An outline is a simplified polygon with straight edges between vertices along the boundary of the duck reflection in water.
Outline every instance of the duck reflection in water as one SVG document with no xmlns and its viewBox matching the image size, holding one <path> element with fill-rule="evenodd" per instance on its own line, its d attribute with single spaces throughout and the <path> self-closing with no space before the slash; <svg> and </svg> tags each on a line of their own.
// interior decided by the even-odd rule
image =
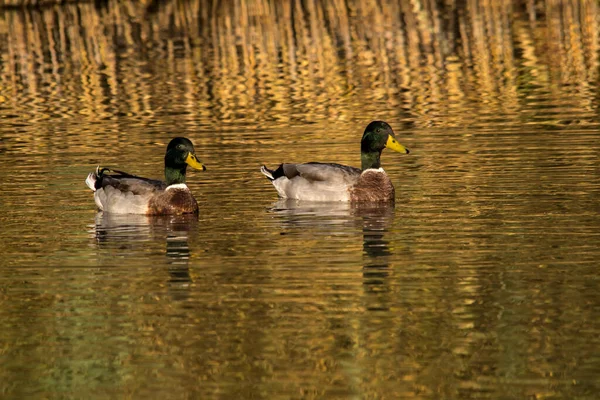
<svg viewBox="0 0 600 400">
<path fill-rule="evenodd" d="M 388 282 L 386 278 L 390 275 L 390 268 L 389 261 L 391 254 L 389 242 L 385 237 L 393 223 L 395 212 L 394 203 L 389 202 L 377 203 L 315 202 L 308 202 L 286 199 L 280 199 L 271 207 L 271 211 L 286 217 L 283 221 L 285 229 L 299 229 L 312 235 L 319 231 L 326 230 L 328 234 L 347 234 L 350 229 L 359 226 L 362 230 L 363 244 L 363 282 L 365 293 L 375 296 L 366 306 L 371 310 L 384 310 L 388 308 L 385 300 L 379 297 L 388 291 Z"/>
<path fill-rule="evenodd" d="M 99 212 L 96 216 L 94 234 L 99 248 L 107 250 L 118 250 L 120 255 L 134 258 L 138 257 L 151 263 L 158 262 L 153 256 L 149 257 L 148 250 L 153 248 L 153 244 L 164 242 L 166 247 L 166 264 L 169 276 L 168 282 L 171 294 L 176 300 L 185 300 L 189 295 L 188 290 L 192 280 L 189 270 L 190 250 L 188 241 L 191 232 L 196 229 L 198 222 L 198 216 L 194 214 L 170 215 L 153 216 L 132 214 L 119 214 Z M 159 261 L 157 265 L 163 265 Z"/>
<path fill-rule="evenodd" d="M 372 301 L 368 305 L 369 310 L 388 310 L 388 302 L 379 297 L 389 291 L 388 278 L 390 274 L 390 270 L 389 259 L 392 254 L 390 250 L 389 241 L 384 237 L 393 224 L 394 214 L 394 206 L 387 204 L 374 205 L 376 206 L 363 207 L 360 212 L 363 223 L 363 283 L 366 293 L 373 295 Z"/>
</svg>

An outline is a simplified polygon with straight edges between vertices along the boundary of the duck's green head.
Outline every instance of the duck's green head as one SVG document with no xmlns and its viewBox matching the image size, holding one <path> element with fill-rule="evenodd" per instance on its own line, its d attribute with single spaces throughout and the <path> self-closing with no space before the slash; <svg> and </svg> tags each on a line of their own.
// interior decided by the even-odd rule
<svg viewBox="0 0 600 400">
<path fill-rule="evenodd" d="M 390 125 L 382 121 L 373 121 L 365 129 L 361 142 L 361 153 L 362 169 L 375 168 L 380 168 L 380 155 L 384 148 L 388 148 L 397 152 L 405 154 L 409 154 L 409 150 L 398 142 Z"/>
<path fill-rule="evenodd" d="M 207 168 L 197 159 L 193 145 L 189 139 L 181 137 L 178 137 L 171 140 L 167 147 L 165 158 L 165 176 L 167 185 L 170 185 L 180 183 L 185 183 L 186 170 L 188 165 L 195 169 L 204 171 Z"/>
</svg>

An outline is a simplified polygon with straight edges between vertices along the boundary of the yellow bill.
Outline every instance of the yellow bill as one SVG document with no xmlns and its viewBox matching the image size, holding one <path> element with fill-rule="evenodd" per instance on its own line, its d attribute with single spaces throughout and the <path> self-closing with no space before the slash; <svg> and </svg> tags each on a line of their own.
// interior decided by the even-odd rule
<svg viewBox="0 0 600 400">
<path fill-rule="evenodd" d="M 386 148 L 388 148 L 395 151 L 400 153 L 407 154 L 410 152 L 407 148 L 400 144 L 393 136 L 389 135 L 386 144 Z"/>
<path fill-rule="evenodd" d="M 185 161 L 188 165 L 195 169 L 204 171 L 206 168 L 203 164 L 199 162 L 194 154 L 190 152 L 186 158 Z"/>
</svg>

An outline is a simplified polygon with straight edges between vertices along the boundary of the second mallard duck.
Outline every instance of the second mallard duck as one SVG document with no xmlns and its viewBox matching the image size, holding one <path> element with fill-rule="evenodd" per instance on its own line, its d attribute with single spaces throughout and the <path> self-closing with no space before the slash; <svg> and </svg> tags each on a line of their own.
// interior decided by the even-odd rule
<svg viewBox="0 0 600 400">
<path fill-rule="evenodd" d="M 395 197 L 395 192 L 393 184 L 381 166 L 380 157 L 384 148 L 388 148 L 397 152 L 408 154 L 409 150 L 398 142 L 390 125 L 382 121 L 373 121 L 366 127 L 361 142 L 361 169 L 333 163 L 320 163 L 314 162 L 299 164 L 281 164 L 276 170 L 270 170 L 265 166 L 261 166 L 261 172 L 272 182 L 280 197 L 300 200 L 315 201 L 344 201 L 359 202 L 393 201 Z"/>
<path fill-rule="evenodd" d="M 153 215 L 197 213 L 199 208 L 197 202 L 186 184 L 186 169 L 188 165 L 197 170 L 207 170 L 197 159 L 192 142 L 186 138 L 179 137 L 171 140 L 167 147 L 165 158 L 165 182 L 140 177 L 119 171 L 98 167 L 94 173 L 90 173 L 85 181 L 88 187 L 94 191 L 95 202 L 99 209 L 106 212 L 124 214 L 142 214 Z"/>
</svg>

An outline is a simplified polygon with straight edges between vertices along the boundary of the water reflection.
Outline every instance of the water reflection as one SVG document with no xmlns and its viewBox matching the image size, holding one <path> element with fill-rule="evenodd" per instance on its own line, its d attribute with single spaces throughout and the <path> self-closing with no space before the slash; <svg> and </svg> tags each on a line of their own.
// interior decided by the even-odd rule
<svg viewBox="0 0 600 400">
<path fill-rule="evenodd" d="M 168 267 L 170 292 L 174 299 L 185 300 L 189 295 L 187 290 L 192 282 L 189 267 L 191 255 L 189 243 L 190 234 L 197 230 L 198 217 L 194 215 L 183 215 L 153 216 L 129 214 L 117 214 L 97 212 L 93 234 L 100 249 L 117 251 L 128 254 L 133 257 L 144 255 L 148 242 L 164 241 L 166 249 L 166 263 Z"/>
<path fill-rule="evenodd" d="M 600 333 L 597 281 L 600 181 L 598 170 L 600 8 L 597 0 L 434 1 L 394 0 L 323 0 L 302 2 L 185 0 L 153 3 L 109 0 L 100 10 L 85 2 L 3 11 L 0 15 L 0 243 L 0 392 L 6 397 L 143 397 L 246 398 L 250 397 L 485 398 L 592 398 L 598 391 Z M 279 203 L 264 213 L 274 196 L 255 167 L 284 159 L 330 161 L 357 166 L 356 128 L 377 117 L 403 126 L 415 151 L 409 159 L 384 164 L 403 200 L 393 209 L 358 210 L 346 205 Z M 147 176 L 161 176 L 161 166 L 150 163 L 174 134 L 188 136 L 209 154 L 216 168 L 189 184 L 203 206 L 199 222 L 146 217 L 100 215 L 89 236 L 91 198 L 80 180 L 99 160 Z M 128 165 L 123 151 L 137 147 Z"/>
<path fill-rule="evenodd" d="M 394 203 L 370 204 L 360 204 L 316 202 L 304 202 L 296 200 L 282 199 L 277 202 L 271 207 L 271 211 L 285 217 L 282 221 L 283 230 L 296 229 L 302 230 L 309 236 L 320 230 L 335 235 L 343 227 L 345 233 L 352 227 L 360 229 L 362 233 L 363 263 L 362 268 L 363 283 L 366 294 L 372 295 L 372 299 L 368 298 L 366 308 L 370 310 L 386 310 L 390 307 L 380 295 L 387 291 L 388 282 L 387 278 L 391 275 L 390 259 L 392 252 L 386 235 L 393 225 L 395 213 Z"/>
<path fill-rule="evenodd" d="M 549 123 L 536 114 L 543 106 L 565 124 L 582 123 L 593 114 L 598 72 L 599 26 L 596 22 L 600 11 L 596 0 L 488 2 L 412 2 L 408 0 L 387 0 L 375 3 L 362 0 L 299 2 L 273 2 L 265 0 L 214 2 L 191 0 L 182 2 L 150 2 L 157 7 L 145 7 L 146 2 L 108 1 L 102 9 L 86 2 L 26 11 L 7 10 L 0 19 L 0 29 L 5 43 L 0 47 L 0 80 L 12 83 L 0 86 L 0 101 L 4 103 L 2 113 L 15 124 L 35 121 L 57 130 L 48 120 L 57 119 L 104 123 L 117 133 L 124 118 L 145 125 L 159 125 L 170 115 L 182 126 L 234 124 L 271 125 L 331 120 L 350 121 L 357 115 L 384 112 L 420 126 L 460 126 L 481 122 L 471 120 L 472 114 L 487 115 L 487 121 L 505 117 L 505 124 Z M 559 107 L 548 102 L 559 89 L 571 94 Z"/>
<path fill-rule="evenodd" d="M 280 199 L 270 207 L 271 211 L 286 218 L 282 220 L 283 227 L 288 228 L 311 226 L 312 227 L 339 227 L 352 225 L 352 207 L 350 203 L 338 202 L 317 202 L 303 201 L 291 199 Z"/>
<path fill-rule="evenodd" d="M 360 209 L 360 216 L 362 220 L 364 261 L 363 272 L 363 283 L 365 292 L 370 295 L 366 306 L 368 310 L 389 310 L 389 302 L 380 296 L 389 291 L 390 261 L 391 252 L 389 242 L 386 238 L 386 234 L 391 227 L 394 219 L 395 211 L 393 205 L 386 204 L 378 205 L 366 206 Z"/>
</svg>

